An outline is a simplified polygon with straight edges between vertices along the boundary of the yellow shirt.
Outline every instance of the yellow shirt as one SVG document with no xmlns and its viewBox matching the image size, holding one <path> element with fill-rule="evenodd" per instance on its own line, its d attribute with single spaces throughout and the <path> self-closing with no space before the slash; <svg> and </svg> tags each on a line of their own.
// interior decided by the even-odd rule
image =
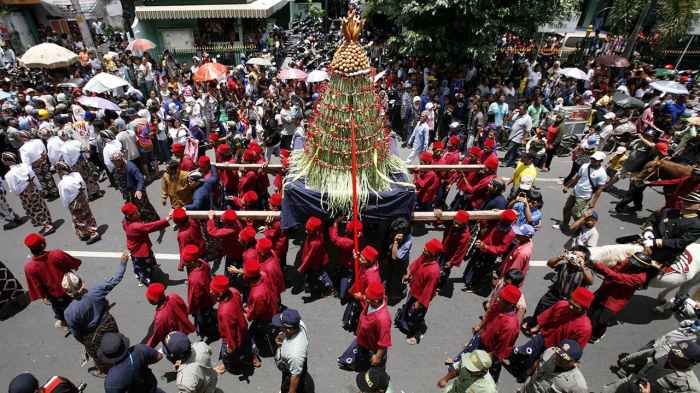
<svg viewBox="0 0 700 393">
<path fill-rule="evenodd" d="M 629 156 L 625 153 L 626 154 L 621 154 L 613 156 L 610 160 L 608 165 L 610 169 L 617 171 L 621 170 L 623 164 L 628 157 Z"/>
<path fill-rule="evenodd" d="M 176 174 L 176 179 L 171 179 L 170 174 L 166 172 L 162 177 L 161 197 L 162 201 L 166 201 L 169 199 L 173 209 L 179 208 L 192 202 L 192 191 L 187 184 L 188 172 L 184 171 L 178 170 Z"/>
<path fill-rule="evenodd" d="M 520 182 L 523 177 L 529 177 L 533 179 L 533 185 L 537 175 L 537 169 L 534 164 L 526 165 L 519 161 L 517 165 L 512 178 L 513 182 L 514 189 L 520 188 L 519 187 Z"/>
</svg>

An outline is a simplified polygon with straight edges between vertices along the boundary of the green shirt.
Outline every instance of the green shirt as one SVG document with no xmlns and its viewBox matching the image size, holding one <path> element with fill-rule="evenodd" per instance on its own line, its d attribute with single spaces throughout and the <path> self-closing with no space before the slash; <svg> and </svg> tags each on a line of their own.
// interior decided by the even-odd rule
<svg viewBox="0 0 700 393">
<path fill-rule="evenodd" d="M 497 393 L 496 383 L 494 381 L 491 375 L 488 373 L 479 378 L 475 378 L 466 368 L 461 367 L 461 364 L 469 354 L 469 353 L 461 355 L 460 361 L 454 363 L 453 366 L 458 371 L 458 375 L 455 379 L 451 380 L 447 387 L 445 388 L 444 393 Z"/>
<path fill-rule="evenodd" d="M 547 109 L 544 105 L 540 105 L 536 108 L 533 104 L 528 107 L 527 113 L 531 116 L 532 120 L 532 127 L 539 127 L 540 123 L 540 117 L 550 112 Z"/>
</svg>

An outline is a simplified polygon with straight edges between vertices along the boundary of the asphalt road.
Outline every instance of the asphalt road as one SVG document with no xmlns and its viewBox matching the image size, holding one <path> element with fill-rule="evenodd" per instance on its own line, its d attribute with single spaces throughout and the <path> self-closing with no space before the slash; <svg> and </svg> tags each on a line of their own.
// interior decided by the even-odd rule
<svg viewBox="0 0 700 393">
<path fill-rule="evenodd" d="M 428 332 L 419 346 L 408 346 L 399 330 L 392 330 L 393 345 L 389 353 L 388 369 L 397 392 L 414 393 L 437 392 L 436 382 L 444 373 L 443 360 L 449 355 L 458 352 L 470 336 L 470 328 L 481 314 L 482 298 L 462 292 L 458 283 L 453 299 L 437 297 L 431 305 L 427 318 Z M 0 323 L 0 343 L 3 354 L 0 358 L 0 391 L 18 373 L 31 370 L 41 381 L 56 374 L 89 384 L 87 392 L 101 392 L 103 381 L 90 376 L 80 365 L 82 346 L 71 337 L 66 338 L 61 330 L 54 328 L 51 309 L 40 302 L 35 302 L 13 317 Z M 354 392 L 354 374 L 338 370 L 336 360 L 353 338 L 339 326 L 342 310 L 337 299 L 328 298 L 307 304 L 302 303 L 301 297 L 286 293 L 283 300 L 287 306 L 299 309 L 310 331 L 311 340 L 309 370 L 316 382 L 317 392 Z M 586 347 L 581 365 L 591 391 L 600 391 L 601 385 L 614 379 L 607 368 L 617 359 L 617 353 L 634 351 L 651 339 L 675 327 L 675 318 L 659 319 L 651 311 L 658 289 L 649 289 L 639 292 L 621 315 L 622 325 L 610 328 L 602 343 Z M 120 197 L 115 190 L 109 188 L 106 196 L 92 203 L 91 207 L 99 225 L 108 225 L 102 241 L 90 246 L 76 239 L 68 214 L 57 201 L 49 203 L 54 219 L 66 220 L 59 230 L 48 238 L 49 247 L 75 251 L 102 252 L 120 252 L 124 247 L 124 237 L 120 224 Z M 537 184 L 544 196 L 544 216 L 542 229 L 536 234 L 534 260 L 542 261 L 560 251 L 567 237 L 551 227 L 552 219 L 560 217 L 564 198 L 557 177 L 566 175 L 570 165 L 569 158 L 557 158 L 552 172 L 543 174 Z M 125 280 L 111 293 L 110 300 L 116 304 L 112 311 L 122 332 L 134 343 L 143 339 L 152 319 L 153 307 L 147 303 L 129 267 Z M 271 359 L 264 359 L 264 365 L 246 383 L 231 375 L 220 376 L 219 387 L 225 392 L 278 392 L 280 375 Z M 33 230 L 28 223 L 0 235 L 1 259 L 23 280 L 22 267 L 28 254 L 22 243 L 24 236 Z M 601 244 L 613 243 L 616 236 L 638 233 L 638 224 L 607 214 L 614 197 L 605 193 L 599 204 Z M 79 272 L 90 285 L 111 276 L 118 264 L 118 258 L 81 257 L 83 264 Z M 543 278 L 549 269 L 545 267 L 533 267 L 528 274 L 524 290 L 529 306 L 534 307 L 548 284 Z M 161 266 L 170 281 L 169 290 L 186 294 L 185 274 L 176 270 L 176 261 L 161 261 Z M 168 392 L 176 392 L 174 383 L 166 381 L 163 375 L 171 365 L 165 359 L 153 367 L 162 389 Z M 161 253 L 177 253 L 175 234 L 169 230 L 162 244 L 155 244 L 155 251 Z M 511 392 L 517 390 L 517 384 L 507 372 L 503 372 L 499 386 L 500 392 Z M 427 240 L 440 233 L 432 232 L 414 239 L 412 257 L 418 256 Z M 645 206 L 653 209 L 661 205 L 662 199 L 658 193 L 647 190 Z M 151 200 L 158 201 L 159 181 L 147 189 Z M 22 211 L 17 198 L 10 195 L 10 203 L 18 212 Z M 511 169 L 499 169 L 502 176 L 510 175 Z M 291 245 L 290 260 L 299 247 Z M 166 207 L 156 206 L 161 214 L 167 214 Z M 219 343 L 212 345 L 218 353 Z"/>
</svg>

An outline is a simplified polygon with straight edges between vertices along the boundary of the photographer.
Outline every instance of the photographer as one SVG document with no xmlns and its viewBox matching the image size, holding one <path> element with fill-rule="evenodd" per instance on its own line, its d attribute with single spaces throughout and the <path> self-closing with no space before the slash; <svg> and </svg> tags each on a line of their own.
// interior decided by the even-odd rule
<svg viewBox="0 0 700 393">
<path fill-rule="evenodd" d="M 191 343 L 185 333 L 176 331 L 169 333 L 163 343 L 163 351 L 168 360 L 172 363 L 175 370 L 177 372 L 176 383 L 178 393 L 213 393 L 216 389 L 218 378 L 217 374 L 213 369 L 212 356 L 212 350 L 210 346 L 203 342 L 199 342 Z"/>
<path fill-rule="evenodd" d="M 518 216 L 515 224 L 518 225 L 529 224 L 536 228 L 540 227 L 542 217 L 542 213 L 541 209 L 543 204 L 542 196 L 540 192 L 536 191 L 529 191 L 529 197 L 528 195 L 528 191 L 525 191 L 521 188 L 516 198 L 510 201 L 507 207 L 514 210 L 518 213 Z"/>
<path fill-rule="evenodd" d="M 579 287 L 589 287 L 593 282 L 593 273 L 587 266 L 590 261 L 590 252 L 586 247 L 580 246 L 576 246 L 571 250 L 550 258 L 547 262 L 547 266 L 554 270 L 554 276 L 551 284 L 548 290 L 540 299 L 535 309 L 533 316 L 535 318 L 545 310 L 560 300 L 568 299 L 573 291 Z"/>
</svg>

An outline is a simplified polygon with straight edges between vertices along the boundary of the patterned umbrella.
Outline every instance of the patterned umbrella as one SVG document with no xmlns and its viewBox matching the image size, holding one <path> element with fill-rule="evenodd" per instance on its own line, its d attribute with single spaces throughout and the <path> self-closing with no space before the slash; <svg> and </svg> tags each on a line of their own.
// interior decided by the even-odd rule
<svg viewBox="0 0 700 393">
<path fill-rule="evenodd" d="M 599 64 L 604 66 L 622 68 L 628 67 L 630 65 L 629 60 L 621 56 L 615 55 L 605 55 L 597 58 L 596 61 Z"/>
<path fill-rule="evenodd" d="M 193 76 L 193 80 L 200 82 L 206 81 L 219 80 L 225 78 L 228 74 L 228 69 L 224 64 L 210 62 L 203 65 L 197 68 Z"/>
<path fill-rule="evenodd" d="M 278 77 L 279 79 L 286 80 L 304 80 L 307 78 L 307 74 L 303 71 L 298 69 L 290 68 L 286 69 L 284 69 L 279 72 Z"/>
<path fill-rule="evenodd" d="M 130 51 L 135 54 L 141 54 L 147 51 L 156 47 L 156 46 L 152 41 L 142 38 L 138 38 L 129 43 L 126 49 Z"/>
</svg>

